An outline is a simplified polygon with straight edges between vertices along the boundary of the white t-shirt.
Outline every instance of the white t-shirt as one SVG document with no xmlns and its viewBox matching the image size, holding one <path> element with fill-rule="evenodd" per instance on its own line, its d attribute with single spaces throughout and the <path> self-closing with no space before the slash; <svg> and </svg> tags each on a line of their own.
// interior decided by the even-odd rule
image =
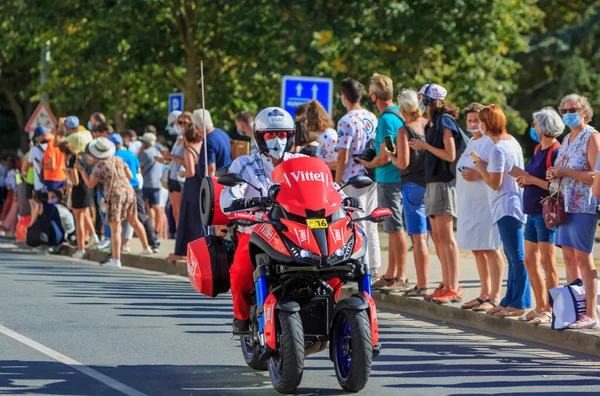
<svg viewBox="0 0 600 396">
<path fill-rule="evenodd" d="M 142 146 L 142 142 L 138 140 L 134 140 L 136 141 L 131 141 L 129 145 L 128 150 L 132 152 L 137 156 Z"/>
<path fill-rule="evenodd" d="M 456 173 L 456 188 L 458 208 L 457 215 L 457 242 L 460 250 L 497 250 L 500 245 L 500 238 L 497 226 L 492 218 L 492 213 L 488 196 L 488 188 L 485 182 L 481 179 L 474 181 L 466 181 L 463 177 L 461 172 Z M 471 139 L 462 155 L 457 162 L 457 169 L 464 167 L 474 168 L 474 161 L 470 153 L 474 150 L 483 161 L 488 161 L 490 152 L 494 146 L 493 142 L 488 136 L 484 136 L 479 139 Z"/>
<path fill-rule="evenodd" d="M 12 169 L 8 171 L 8 172 L 5 179 L 5 187 L 9 190 L 16 191 L 17 182 L 16 181 L 16 170 Z"/>
<path fill-rule="evenodd" d="M 324 132 L 320 134 L 317 140 L 319 144 L 316 157 L 328 163 L 337 161 L 337 152 L 338 134 L 334 129 L 330 128 Z"/>
<path fill-rule="evenodd" d="M 361 154 L 364 152 L 367 142 L 374 137 L 377 125 L 377 117 L 370 111 L 363 109 L 349 111 L 338 123 L 338 139 L 337 148 L 343 148 L 348 150 L 348 162 L 342 180 L 345 182 L 350 178 L 357 175 L 363 175 L 366 173 L 364 167 L 354 162 L 352 154 Z"/>
<path fill-rule="evenodd" d="M 509 216 L 513 217 L 524 223 L 527 219 L 522 210 L 523 189 L 518 186 L 514 177 L 508 174 L 514 166 L 524 169 L 524 162 L 522 149 L 517 140 L 512 137 L 510 140 L 499 140 L 490 151 L 487 169 L 488 173 L 504 173 L 503 181 L 499 189 L 495 191 L 488 187 L 488 197 L 492 212 L 492 216 L 494 223 L 498 222 L 502 217 Z"/>
<path fill-rule="evenodd" d="M 31 149 L 29 158 L 29 162 L 33 164 L 34 170 L 34 189 L 37 191 L 42 190 L 44 186 L 43 182 L 39 179 L 43 171 L 40 165 L 43 161 L 45 151 L 47 147 L 47 143 L 44 143 L 37 146 L 35 146 Z"/>
</svg>

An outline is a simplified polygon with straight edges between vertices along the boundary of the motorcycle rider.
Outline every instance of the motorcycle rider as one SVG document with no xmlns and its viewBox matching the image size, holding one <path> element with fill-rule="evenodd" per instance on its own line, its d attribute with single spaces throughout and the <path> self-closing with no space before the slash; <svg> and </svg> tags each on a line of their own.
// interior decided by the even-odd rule
<svg viewBox="0 0 600 396">
<path fill-rule="evenodd" d="M 238 157 L 230 166 L 229 172 L 241 174 L 246 181 L 262 191 L 262 196 L 267 197 L 268 190 L 272 183 L 271 174 L 274 168 L 282 162 L 303 155 L 290 153 L 294 141 L 295 123 L 291 115 L 283 109 L 278 107 L 269 107 L 264 109 L 256 116 L 253 131 L 255 141 L 259 151 L 252 155 Z M 253 269 L 250 259 L 248 246 L 252 227 L 239 227 L 238 232 L 238 243 L 233 263 L 230 269 L 230 279 L 234 313 L 233 328 L 233 334 L 244 334 L 249 331 L 250 317 L 250 293 L 254 286 L 252 277 Z M 233 187 L 225 187 L 221 194 L 220 201 L 221 207 L 231 211 L 245 209 L 245 200 L 261 196 L 259 192 L 248 184 L 244 183 Z"/>
<path fill-rule="evenodd" d="M 242 175 L 248 183 L 243 183 L 233 187 L 225 187 L 221 193 L 220 202 L 221 207 L 229 211 L 241 210 L 246 208 L 246 200 L 257 197 L 266 197 L 272 182 L 271 173 L 275 167 L 282 162 L 293 158 L 304 157 L 304 155 L 291 153 L 294 140 L 295 123 L 291 115 L 283 109 L 278 107 L 269 107 L 262 110 L 256 117 L 254 123 L 254 138 L 259 151 L 252 155 L 238 157 L 230 166 L 229 172 Z M 230 273 L 230 280 L 234 311 L 233 334 L 245 334 L 249 332 L 251 299 L 250 293 L 254 287 L 252 274 L 254 270 L 251 263 L 249 252 L 249 241 L 253 227 L 239 227 L 238 232 L 238 243 Z M 356 206 L 358 202 L 347 202 Z M 262 194 L 256 189 L 261 190 Z"/>
</svg>

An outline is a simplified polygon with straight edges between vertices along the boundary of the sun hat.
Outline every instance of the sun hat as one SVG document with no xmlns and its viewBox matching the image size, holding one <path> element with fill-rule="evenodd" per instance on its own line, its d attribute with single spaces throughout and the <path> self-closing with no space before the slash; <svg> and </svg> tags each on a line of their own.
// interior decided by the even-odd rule
<svg viewBox="0 0 600 396">
<path fill-rule="evenodd" d="M 446 98 L 448 91 L 443 87 L 437 84 L 425 84 L 418 93 L 424 95 L 425 95 L 432 99 L 439 100 L 443 100 Z"/>
<path fill-rule="evenodd" d="M 150 132 L 146 132 L 148 133 L 144 133 L 141 139 L 142 140 L 145 142 L 147 142 L 150 146 L 154 146 L 157 140 L 157 138 L 155 134 Z"/>
<path fill-rule="evenodd" d="M 91 154 L 95 157 L 99 159 L 105 159 L 113 156 L 116 150 L 115 145 L 108 139 L 104 137 L 100 137 L 93 140 L 89 145 L 89 150 Z"/>
<path fill-rule="evenodd" d="M 65 127 L 71 129 L 75 129 L 79 127 L 79 121 L 78 117 L 74 116 L 68 116 L 65 121 Z"/>
</svg>

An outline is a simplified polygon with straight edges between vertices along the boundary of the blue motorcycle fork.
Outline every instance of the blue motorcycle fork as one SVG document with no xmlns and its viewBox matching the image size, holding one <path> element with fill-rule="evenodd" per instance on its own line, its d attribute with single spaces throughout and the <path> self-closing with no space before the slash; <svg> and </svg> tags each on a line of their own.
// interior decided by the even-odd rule
<svg viewBox="0 0 600 396">
<path fill-rule="evenodd" d="M 256 296 L 257 302 L 257 308 L 258 312 L 261 312 L 258 318 L 259 326 L 259 333 L 263 335 L 264 321 L 264 312 L 262 312 L 267 295 L 268 291 L 266 277 L 260 276 L 255 283 Z"/>
<path fill-rule="evenodd" d="M 368 274 L 364 274 L 359 284 L 359 290 L 362 294 L 362 292 L 367 292 L 370 296 L 372 295 L 371 284 L 371 276 Z"/>
</svg>

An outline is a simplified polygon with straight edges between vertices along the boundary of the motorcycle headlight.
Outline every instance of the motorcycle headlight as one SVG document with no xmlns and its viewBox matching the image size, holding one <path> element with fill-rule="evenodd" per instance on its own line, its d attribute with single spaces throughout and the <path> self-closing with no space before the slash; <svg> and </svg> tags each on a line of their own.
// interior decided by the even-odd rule
<svg viewBox="0 0 600 396">
<path fill-rule="evenodd" d="M 302 249 L 294 245 L 290 244 L 292 246 L 289 246 L 289 250 L 296 259 L 300 259 L 302 261 L 307 261 L 316 263 L 320 263 L 322 258 L 318 255 L 308 250 L 304 249 Z"/>
<path fill-rule="evenodd" d="M 354 235 L 352 234 L 347 243 L 342 247 L 334 252 L 328 259 L 329 264 L 333 264 L 338 263 L 347 259 L 351 257 L 354 247 Z"/>
</svg>

